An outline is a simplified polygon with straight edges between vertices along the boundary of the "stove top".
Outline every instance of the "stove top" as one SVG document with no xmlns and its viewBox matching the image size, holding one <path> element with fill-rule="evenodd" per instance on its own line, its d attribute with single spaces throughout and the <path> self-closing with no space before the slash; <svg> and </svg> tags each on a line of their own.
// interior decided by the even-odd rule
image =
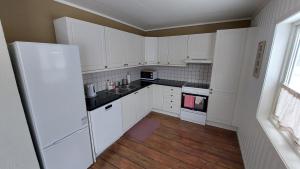
<svg viewBox="0 0 300 169">
<path fill-rule="evenodd" d="M 205 83 L 185 83 L 184 86 L 185 87 L 197 88 L 208 89 L 210 88 L 210 85 Z"/>
</svg>

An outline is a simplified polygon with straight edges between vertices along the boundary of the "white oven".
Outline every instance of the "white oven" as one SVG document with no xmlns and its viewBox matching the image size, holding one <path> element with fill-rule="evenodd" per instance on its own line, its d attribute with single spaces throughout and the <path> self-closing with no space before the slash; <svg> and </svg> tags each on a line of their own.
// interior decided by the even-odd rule
<svg viewBox="0 0 300 169">
<path fill-rule="evenodd" d="M 200 124 L 205 125 L 206 121 L 206 116 L 208 103 L 209 95 L 209 89 L 201 88 L 197 88 L 184 86 L 182 89 L 181 114 L 180 117 L 183 120 Z"/>
</svg>

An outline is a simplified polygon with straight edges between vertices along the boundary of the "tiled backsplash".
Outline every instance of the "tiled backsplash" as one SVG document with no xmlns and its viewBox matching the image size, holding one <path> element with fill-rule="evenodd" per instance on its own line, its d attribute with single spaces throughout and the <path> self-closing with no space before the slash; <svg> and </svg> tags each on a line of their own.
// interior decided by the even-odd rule
<svg viewBox="0 0 300 169">
<path fill-rule="evenodd" d="M 208 64 L 189 64 L 188 66 L 184 67 L 177 67 L 157 66 L 148 66 L 143 68 L 147 69 L 149 69 L 148 68 L 156 70 L 160 79 L 165 79 L 174 80 L 191 82 L 198 83 L 210 83 L 211 72 L 212 66 Z"/>
<path fill-rule="evenodd" d="M 126 78 L 128 72 L 131 76 L 131 81 L 137 80 L 140 79 L 140 71 L 143 69 L 152 69 L 157 71 L 160 79 L 165 79 L 183 81 L 198 83 L 210 83 L 211 74 L 212 66 L 207 64 L 189 64 L 188 66 L 184 67 L 178 67 L 156 66 L 149 66 L 132 68 L 124 69 L 109 71 L 93 73 L 83 75 L 84 84 L 89 83 L 94 83 L 96 87 L 96 90 L 99 91 L 104 90 L 106 87 L 106 81 L 108 80 L 115 81 L 119 81 L 124 78 Z"/>
</svg>

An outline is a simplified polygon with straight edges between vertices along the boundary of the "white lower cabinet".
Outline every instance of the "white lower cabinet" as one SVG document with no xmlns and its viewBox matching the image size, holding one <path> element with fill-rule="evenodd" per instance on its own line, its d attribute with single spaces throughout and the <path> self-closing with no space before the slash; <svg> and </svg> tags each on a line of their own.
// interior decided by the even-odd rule
<svg viewBox="0 0 300 169">
<path fill-rule="evenodd" d="M 137 109 L 138 109 L 135 103 L 137 99 L 136 98 L 136 94 L 133 93 L 133 94 L 128 95 L 124 97 L 121 99 L 122 105 L 123 123 L 123 132 L 125 132 L 135 124 L 137 117 Z"/>
<path fill-rule="evenodd" d="M 180 112 L 181 102 L 181 88 L 177 87 L 173 87 L 158 85 L 154 85 L 153 90 L 153 108 L 157 110 L 162 110 L 162 112 L 168 114 L 168 115 L 179 116 Z"/>
<path fill-rule="evenodd" d="M 94 110 L 89 112 L 90 120 L 90 125 L 92 137 L 92 141 L 94 146 L 95 156 L 97 156 L 102 153 L 105 149 L 115 142 L 118 138 L 119 139 L 122 134 L 122 109 L 120 100 L 118 100 L 111 103 Z"/>
<path fill-rule="evenodd" d="M 143 118 L 150 112 L 148 106 L 148 88 L 144 88 L 140 90 L 126 96 L 121 99 L 122 104 L 123 122 L 123 132 L 125 132 L 133 126 L 140 120 Z"/>
<path fill-rule="evenodd" d="M 153 85 L 153 108 L 155 109 L 162 110 L 163 108 L 163 86 L 159 85 Z"/>
</svg>

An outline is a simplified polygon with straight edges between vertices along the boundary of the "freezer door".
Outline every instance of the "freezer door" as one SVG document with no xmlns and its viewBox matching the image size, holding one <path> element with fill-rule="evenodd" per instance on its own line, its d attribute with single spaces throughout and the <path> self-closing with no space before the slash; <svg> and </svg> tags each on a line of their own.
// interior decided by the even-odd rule
<svg viewBox="0 0 300 169">
<path fill-rule="evenodd" d="M 92 155 L 90 140 L 89 131 L 88 127 L 87 127 L 75 133 L 43 151 L 44 164 L 45 169 L 85 169 L 89 167 L 93 162 Z"/>
<path fill-rule="evenodd" d="M 17 60 L 17 66 L 19 70 L 19 77 L 22 83 L 24 98 L 26 100 L 27 114 L 28 112 L 35 130 L 35 134 L 42 149 L 80 129 L 86 126 L 87 118 L 86 119 L 87 114 L 85 105 L 83 85 L 78 48 L 76 46 L 40 43 L 17 42 L 12 45 L 15 52 L 14 60 Z"/>
</svg>

